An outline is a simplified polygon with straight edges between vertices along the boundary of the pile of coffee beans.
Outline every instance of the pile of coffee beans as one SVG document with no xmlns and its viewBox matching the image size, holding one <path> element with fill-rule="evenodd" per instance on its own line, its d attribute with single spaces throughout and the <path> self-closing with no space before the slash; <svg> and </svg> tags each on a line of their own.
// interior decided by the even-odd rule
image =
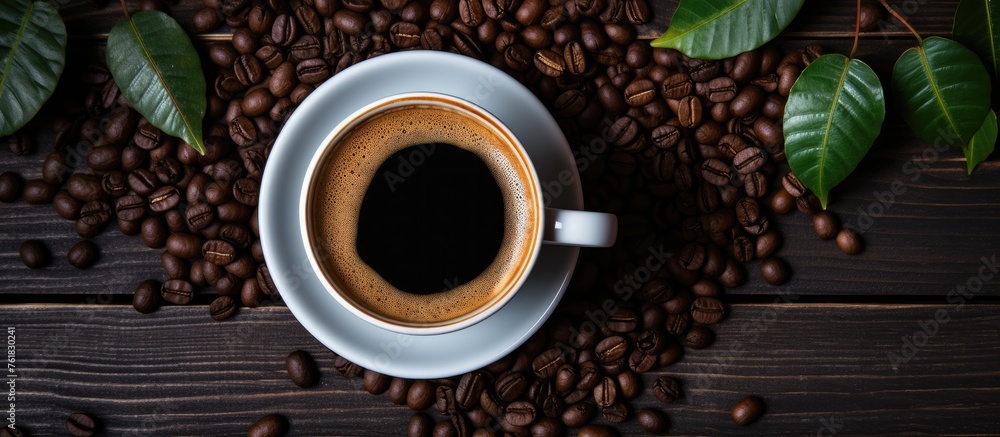
<svg viewBox="0 0 1000 437">
<path fill-rule="evenodd" d="M 333 366 L 346 377 L 361 377 L 365 390 L 417 411 L 407 425 L 408 435 L 558 435 L 573 427 L 583 435 L 615 435 L 614 429 L 592 422 L 619 423 L 633 418 L 649 433 L 664 433 L 670 422 L 661 408 L 683 396 L 683 382 L 665 375 L 650 381 L 641 375 L 677 363 L 686 348 L 707 348 L 715 338 L 711 326 L 727 317 L 722 293 L 747 281 L 746 265 L 756 265 L 767 284 L 784 284 L 792 274 L 777 254 L 783 240 L 772 224 L 775 216 L 796 210 L 812 217 L 815 233 L 851 255 L 862 251 L 861 237 L 838 222 L 785 166 L 781 121 L 788 92 L 803 68 L 823 53 L 817 46 L 785 53 L 771 45 L 721 61 L 691 59 L 638 38 L 637 25 L 650 21 L 652 12 L 645 0 L 207 0 L 193 18 L 196 32 L 211 32 L 226 23 L 233 31 L 232 41 L 209 43 L 206 55 L 210 87 L 204 155 L 164 134 L 130 108 L 105 69 L 95 65 L 82 77 L 87 86 L 82 106 L 59 124 L 53 149 L 42 164 L 42 178 L 26 181 L 11 172 L 0 173 L 0 200 L 49 204 L 87 240 L 114 223 L 124 235 L 137 235 L 149 248 L 160 249 L 166 280 L 146 280 L 136 287 L 132 305 L 143 314 L 163 303 L 188 304 L 206 287 L 218 295 L 209 307 L 210 317 L 223 319 L 278 295 L 260 250 L 256 209 L 261 175 L 275 136 L 289 115 L 320 83 L 357 62 L 389 52 L 419 49 L 451 51 L 490 62 L 527 86 L 552 112 L 572 146 L 580 170 L 588 209 L 616 213 L 620 219 L 619 242 L 614 249 L 584 251 L 569 293 L 546 326 L 515 352 L 484 368 L 451 378 L 420 381 L 389 377 L 337 357 Z M 292 381 L 303 388 L 314 385 L 320 375 L 311 356 L 296 350 L 285 361 Z M 741 424 L 753 422 L 765 409 L 759 398 L 746 398 L 733 407 L 733 420 Z M 270 414 L 251 426 L 250 435 L 280 435 L 289 429 L 287 418 Z M 81 242 L 66 257 L 72 265 L 85 269 L 96 260 L 96 245 Z M 50 257 L 43 244 L 28 242 L 21 256 L 30 267 L 43 267 Z M 664 405 L 633 410 L 630 402 L 646 388 Z M 14 153 L 29 153 L 36 147 L 27 134 L 5 139 Z M 558 196 L 570 187 L 547 187 L 547 196 Z"/>
</svg>

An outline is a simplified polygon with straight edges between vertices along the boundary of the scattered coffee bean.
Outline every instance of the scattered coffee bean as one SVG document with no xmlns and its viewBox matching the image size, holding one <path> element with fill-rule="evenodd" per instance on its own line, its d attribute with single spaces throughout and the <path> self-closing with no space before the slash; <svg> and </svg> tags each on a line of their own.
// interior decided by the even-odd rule
<svg viewBox="0 0 1000 437">
<path fill-rule="evenodd" d="M 139 313 L 149 313 L 155 310 L 159 305 L 161 284 L 154 280 L 147 280 L 140 283 L 137 287 L 133 295 L 132 305 Z"/>
<path fill-rule="evenodd" d="M 89 240 L 82 240 L 72 246 L 67 253 L 67 259 L 69 264 L 74 267 L 80 269 L 86 269 L 93 265 L 97 259 L 99 253 L 99 249 L 96 244 Z"/>
<path fill-rule="evenodd" d="M 283 416 L 279 414 L 270 414 L 260 418 L 251 425 L 247 433 L 247 437 L 281 437 L 287 435 L 289 428 L 289 424 L 287 419 Z"/>
<path fill-rule="evenodd" d="M 39 269 L 47 266 L 51 260 L 51 256 L 47 247 L 40 240 L 26 240 L 19 246 L 19 255 L 22 262 L 28 267 L 32 269 Z"/>
<path fill-rule="evenodd" d="M 640 426 L 645 432 L 658 435 L 663 433 L 669 428 L 669 422 L 667 418 L 660 410 L 649 408 L 645 408 L 638 411 L 636 416 Z"/>
<path fill-rule="evenodd" d="M 758 420 L 763 414 L 765 409 L 765 405 L 762 399 L 756 396 L 746 396 L 735 403 L 731 410 L 731 416 L 733 420 L 737 425 L 744 426 L 748 425 Z"/>
<path fill-rule="evenodd" d="M 680 398 L 683 397 L 683 393 L 677 380 L 667 376 L 661 376 L 654 382 L 653 389 L 653 393 L 657 399 L 665 403 L 671 403 Z"/>
<path fill-rule="evenodd" d="M 316 364 L 311 355 L 307 352 L 300 350 L 296 350 L 289 354 L 286 360 L 286 368 L 290 378 L 296 385 L 303 388 L 307 388 L 315 385 L 319 378 L 319 372 Z"/>
<path fill-rule="evenodd" d="M 0 173 L 0 201 L 7 203 L 12 202 L 20 196 L 24 186 L 24 180 L 19 174 L 8 171 Z"/>
<path fill-rule="evenodd" d="M 819 238 L 823 240 L 827 240 L 835 238 L 838 234 L 840 230 L 839 224 L 835 216 L 828 211 L 820 211 L 812 216 L 812 223 L 814 231 Z"/>
<path fill-rule="evenodd" d="M 783 284 L 789 279 L 789 270 L 786 264 L 780 259 L 775 257 L 771 257 L 762 260 L 760 264 L 760 272 L 762 277 L 768 284 L 776 286 Z"/>
<path fill-rule="evenodd" d="M 838 247 L 846 254 L 853 255 L 860 253 L 863 249 L 863 243 L 860 235 L 851 229 L 847 228 L 843 228 L 838 233 L 836 239 Z"/>
<path fill-rule="evenodd" d="M 66 430 L 71 436 L 78 437 L 89 437 L 95 435 L 98 429 L 96 421 L 90 416 L 84 413 L 77 412 L 69 415 L 65 423 Z"/>
</svg>

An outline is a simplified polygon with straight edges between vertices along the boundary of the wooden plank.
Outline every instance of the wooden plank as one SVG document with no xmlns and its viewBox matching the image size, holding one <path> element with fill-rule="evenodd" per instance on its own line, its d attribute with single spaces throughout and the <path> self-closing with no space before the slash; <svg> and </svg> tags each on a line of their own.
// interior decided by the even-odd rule
<svg viewBox="0 0 1000 437">
<path fill-rule="evenodd" d="M 995 305 L 919 305 L 895 306 L 788 304 L 735 305 L 728 320 L 717 326 L 719 340 L 709 349 L 689 352 L 683 360 L 662 372 L 646 375 L 647 388 L 653 379 L 666 373 L 681 380 L 687 397 L 673 404 L 662 405 L 647 391 L 630 405 L 662 408 L 672 420 L 672 435 L 904 435 L 987 435 L 1000 430 L 1000 329 L 1000 309 Z M 63 420 L 72 411 L 85 411 L 101 419 L 107 435 L 238 435 L 261 415 L 277 411 L 291 418 L 293 435 L 398 435 L 412 412 L 362 390 L 360 379 L 345 379 L 332 368 L 332 354 L 310 336 L 283 307 L 244 310 L 233 319 L 219 323 L 208 319 L 205 307 L 165 308 L 149 316 L 118 306 L 22 305 L 0 307 L 2 325 L 16 327 L 16 421 L 34 435 L 62 434 Z M 319 359 L 322 376 L 320 386 L 303 390 L 292 385 L 284 370 L 284 357 L 294 349 L 306 349 Z M 745 429 L 733 425 L 727 415 L 732 402 L 749 393 L 766 399 L 769 412 L 761 421 Z M 913 337 L 937 312 L 950 318 L 929 339 L 917 334 L 918 349 L 909 361 L 894 367 L 886 356 L 902 352 L 905 337 Z M 639 435 L 635 421 L 621 425 L 622 435 Z"/>
<path fill-rule="evenodd" d="M 807 1 L 797 17 L 785 32 L 785 37 L 798 38 L 853 38 L 855 26 L 855 1 L 849 0 L 831 1 Z M 66 23 L 69 34 L 75 37 L 104 37 L 116 23 L 123 19 L 120 2 L 108 1 L 101 7 L 94 7 L 86 0 L 59 0 L 57 5 Z M 924 36 L 950 35 L 953 16 L 959 0 L 947 0 L 930 2 L 913 0 L 904 2 L 892 2 L 896 9 L 908 17 L 912 25 Z M 679 0 L 649 0 L 654 20 L 639 27 L 639 34 L 646 38 L 655 38 L 665 31 Z M 192 15 L 204 6 L 201 0 L 182 0 L 175 5 L 168 6 L 169 11 L 188 32 L 193 34 Z M 876 39 L 909 37 L 910 33 L 896 20 L 886 15 L 877 29 L 863 34 L 865 39 Z M 230 30 L 224 26 L 209 35 L 195 35 L 200 39 L 211 39 L 218 35 L 225 35 Z M 130 8 L 134 11 L 138 4 L 130 4 Z"/>
</svg>

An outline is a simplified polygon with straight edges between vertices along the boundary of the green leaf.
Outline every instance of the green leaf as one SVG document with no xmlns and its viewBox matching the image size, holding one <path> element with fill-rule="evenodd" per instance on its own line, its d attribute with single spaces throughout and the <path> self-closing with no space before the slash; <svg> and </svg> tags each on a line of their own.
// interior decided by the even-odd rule
<svg viewBox="0 0 1000 437">
<path fill-rule="evenodd" d="M 791 89 L 786 105 L 784 119 L 785 152 L 789 166 L 802 183 L 817 195 L 825 210 L 829 191 L 847 177 L 856 167 L 867 153 L 878 135 L 886 112 L 883 91 L 878 77 L 865 62 L 836 54 L 829 54 L 816 59 L 803 71 Z"/>
<path fill-rule="evenodd" d="M 164 13 L 156 11 L 144 11 L 135 14 L 129 19 L 115 25 L 108 38 L 107 65 L 122 93 L 135 109 L 154 125 L 169 134 L 184 140 L 200 153 L 204 153 L 202 134 L 202 122 L 206 109 L 206 83 L 198 55 L 189 38 L 176 21 Z"/>
<path fill-rule="evenodd" d="M 996 113 L 991 109 L 981 126 L 967 146 L 962 148 L 967 161 L 967 172 L 971 175 L 975 167 L 986 159 L 994 150 L 998 134 L 998 125 Z"/>
<path fill-rule="evenodd" d="M 22 0 L 0 0 L 0 109 L 0 136 L 12 134 L 29 121 L 52 95 L 64 68 L 67 39 L 66 28 L 60 16 L 54 7 L 47 3 Z"/>
<path fill-rule="evenodd" d="M 705 59 L 722 59 L 759 47 L 776 37 L 794 19 L 805 0 L 681 0 L 665 33 L 651 43 L 654 47 L 675 48 L 690 57 Z"/>
<path fill-rule="evenodd" d="M 971 51 L 959 43 L 939 36 L 925 39 L 922 45 L 908 49 L 900 57 L 895 64 L 892 75 L 893 88 L 896 99 L 900 104 L 902 117 L 913 130 L 926 141 L 935 144 L 949 144 L 960 146 L 968 143 L 979 128 L 989 109 L 991 88 L 989 75 L 979 58 Z"/>
<path fill-rule="evenodd" d="M 1000 76 L 1000 20 L 1000 3 L 987 0 L 961 0 L 955 14 L 953 28 L 953 36 L 955 40 L 965 45 L 978 54 L 995 79 Z"/>
</svg>

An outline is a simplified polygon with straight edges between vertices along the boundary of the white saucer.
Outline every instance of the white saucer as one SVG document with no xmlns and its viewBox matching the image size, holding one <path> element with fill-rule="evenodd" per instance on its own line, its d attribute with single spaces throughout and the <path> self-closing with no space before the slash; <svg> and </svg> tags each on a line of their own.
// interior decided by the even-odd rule
<svg viewBox="0 0 1000 437">
<path fill-rule="evenodd" d="M 395 94 L 422 91 L 447 94 L 473 102 L 503 121 L 521 141 L 527 150 L 541 181 L 558 181 L 560 172 L 569 171 L 574 176 L 572 185 L 562 187 L 563 193 L 546 206 L 567 209 L 583 209 L 583 200 L 574 158 L 559 128 L 544 106 L 521 84 L 495 67 L 460 55 L 430 51 L 413 51 L 383 55 L 352 66 L 321 85 L 295 110 L 278 137 L 265 168 L 258 211 L 260 237 L 267 265 L 286 305 L 308 331 L 330 349 L 362 367 L 398 377 L 415 378 L 437 378 L 457 375 L 486 366 L 517 348 L 541 327 L 560 299 L 571 276 L 579 254 L 578 247 L 543 245 L 536 263 L 524 286 L 502 309 L 480 323 L 459 331 L 436 335 L 418 336 L 395 333 L 371 325 L 354 315 L 330 295 L 310 267 L 296 215 L 307 165 L 318 147 L 337 124 L 359 108 L 378 99 Z"/>
</svg>

